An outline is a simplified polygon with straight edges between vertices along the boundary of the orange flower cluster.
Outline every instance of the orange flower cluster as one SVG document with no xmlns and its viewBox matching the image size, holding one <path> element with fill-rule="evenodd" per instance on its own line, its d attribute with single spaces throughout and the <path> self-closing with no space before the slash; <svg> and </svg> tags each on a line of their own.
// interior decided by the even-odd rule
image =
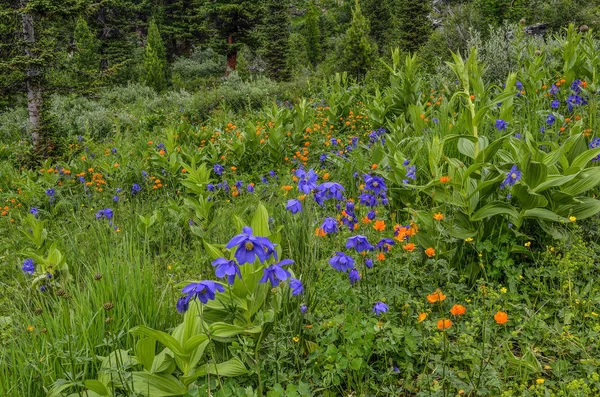
<svg viewBox="0 0 600 397">
<path fill-rule="evenodd" d="M 441 302 L 446 299 L 446 297 L 441 290 L 437 290 L 427 296 L 427 299 L 429 303 L 432 303 Z"/>
</svg>

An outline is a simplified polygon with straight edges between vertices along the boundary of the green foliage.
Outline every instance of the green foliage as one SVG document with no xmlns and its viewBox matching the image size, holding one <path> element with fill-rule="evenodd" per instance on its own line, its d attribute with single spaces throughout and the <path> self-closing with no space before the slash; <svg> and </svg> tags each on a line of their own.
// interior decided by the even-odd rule
<svg viewBox="0 0 600 397">
<path fill-rule="evenodd" d="M 92 84 L 98 77 L 99 67 L 99 43 L 95 36 L 91 31 L 86 21 L 82 17 L 78 17 L 73 36 L 75 51 L 73 55 L 74 71 L 74 77 L 78 79 L 82 83 L 88 85 Z"/>
<path fill-rule="evenodd" d="M 377 48 L 375 44 L 371 41 L 369 34 L 370 30 L 367 22 L 361 11 L 359 2 L 356 0 L 352 16 L 352 21 L 346 33 L 343 43 L 343 58 L 341 62 L 342 67 L 352 75 L 358 79 L 363 78 L 371 65 L 375 60 Z"/>
<path fill-rule="evenodd" d="M 280 81 L 289 79 L 290 73 L 288 62 L 290 38 L 289 25 L 290 27 L 289 4 L 284 1 L 276 0 L 267 0 L 265 9 L 264 31 L 265 39 L 264 57 L 268 67 L 269 75 L 272 79 Z"/>
<path fill-rule="evenodd" d="M 158 91 L 165 89 L 167 84 L 166 67 L 166 52 L 157 24 L 152 20 L 149 25 L 147 38 L 145 47 L 144 60 L 144 67 L 143 82 Z"/>
<path fill-rule="evenodd" d="M 394 24 L 399 34 L 398 41 L 394 41 L 394 45 L 399 45 L 401 49 L 411 52 L 417 51 L 428 39 L 433 29 L 429 15 L 431 11 L 431 2 L 424 1 L 398 0 L 398 4 L 395 9 L 398 16 Z"/>
<path fill-rule="evenodd" d="M 305 24 L 303 32 L 305 39 L 308 58 L 312 65 L 316 66 L 322 58 L 321 47 L 322 38 L 319 21 L 319 12 L 315 0 L 309 0 L 305 21 Z"/>
</svg>

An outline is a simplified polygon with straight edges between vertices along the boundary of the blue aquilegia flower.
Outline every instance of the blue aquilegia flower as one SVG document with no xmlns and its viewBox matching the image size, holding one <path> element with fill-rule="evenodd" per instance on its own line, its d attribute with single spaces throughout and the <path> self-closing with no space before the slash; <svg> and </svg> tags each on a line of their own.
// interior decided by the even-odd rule
<svg viewBox="0 0 600 397">
<path fill-rule="evenodd" d="M 182 289 L 182 293 L 188 295 L 178 300 L 177 307 L 178 311 L 183 312 L 187 310 L 189 302 L 198 299 L 201 303 L 206 304 L 210 300 L 214 300 L 216 296 L 216 292 L 224 292 L 225 288 L 221 285 L 211 280 L 205 280 L 198 282 L 189 284 Z"/>
<path fill-rule="evenodd" d="M 408 166 L 406 169 L 406 177 L 413 180 L 416 180 L 416 166 Z"/>
<path fill-rule="evenodd" d="M 371 259 L 366 259 L 365 262 L 365 266 L 370 269 L 373 268 L 373 260 Z"/>
<path fill-rule="evenodd" d="M 221 176 L 222 174 L 224 169 L 223 168 L 219 163 L 215 163 L 213 167 L 213 170 L 217 175 Z"/>
<path fill-rule="evenodd" d="M 26 274 L 33 275 L 35 268 L 33 260 L 34 259 L 28 258 L 26 259 L 25 259 L 21 268 L 24 273 Z"/>
<path fill-rule="evenodd" d="M 547 116 L 546 123 L 549 125 L 553 125 L 556 119 L 556 117 L 551 113 Z"/>
<path fill-rule="evenodd" d="M 343 200 L 343 193 L 345 190 L 341 184 L 334 182 L 326 182 L 317 186 L 316 189 L 319 193 L 323 194 L 325 199 L 333 198 L 337 200 Z"/>
<path fill-rule="evenodd" d="M 513 165 L 511 169 L 507 174 L 505 180 L 501 183 L 500 188 L 504 188 L 508 186 L 512 186 L 518 181 L 521 179 L 521 172 L 516 165 Z"/>
<path fill-rule="evenodd" d="M 142 190 L 139 184 L 135 183 L 133 183 L 131 191 L 132 195 L 134 195 Z"/>
<path fill-rule="evenodd" d="M 388 311 L 389 308 L 388 307 L 385 303 L 381 302 L 377 302 L 374 306 L 373 310 L 371 311 L 377 315 L 379 315 Z"/>
<path fill-rule="evenodd" d="M 590 149 L 600 148 L 600 137 L 596 137 L 592 139 L 592 140 L 588 145 Z M 600 161 L 600 155 L 598 155 L 591 160 L 592 162 L 596 162 Z"/>
<path fill-rule="evenodd" d="M 227 277 L 227 280 L 230 285 L 234 284 L 236 274 L 241 281 L 242 278 L 240 269 L 236 262 L 232 260 L 228 260 L 224 258 L 219 258 L 211 262 L 212 266 L 216 267 L 215 271 L 215 275 L 219 278 Z"/>
<path fill-rule="evenodd" d="M 257 256 L 261 263 L 262 263 L 272 255 L 277 259 L 274 249 L 274 244 L 266 237 L 253 236 L 251 227 L 244 227 L 242 233 L 233 237 L 226 246 L 227 250 L 237 246 L 238 247 L 234 255 L 239 264 L 253 263 Z"/>
<path fill-rule="evenodd" d="M 496 120 L 495 126 L 498 131 L 502 131 L 507 129 L 506 128 L 508 124 L 507 122 L 501 119 L 497 119 L 499 120 Z"/>
<path fill-rule="evenodd" d="M 37 218 L 39 214 L 39 209 L 35 207 L 31 207 L 29 211 L 33 216 Z"/>
<path fill-rule="evenodd" d="M 290 211 L 293 214 L 301 213 L 302 211 L 302 206 L 300 201 L 296 199 L 292 199 L 287 201 L 286 210 Z"/>
<path fill-rule="evenodd" d="M 379 176 L 376 176 L 364 175 L 365 186 L 365 190 L 369 190 L 373 192 L 374 194 L 379 195 L 380 192 L 385 192 L 387 189 L 385 182 L 383 178 Z"/>
<path fill-rule="evenodd" d="M 113 213 L 112 209 L 108 208 L 104 208 L 106 209 L 99 210 L 95 215 L 96 219 L 100 219 L 105 218 L 109 220 L 113 218 Z"/>
<path fill-rule="evenodd" d="M 336 219 L 332 218 L 333 217 L 330 217 L 326 218 L 321 226 L 324 232 L 328 234 L 332 234 L 338 232 L 339 230 L 338 228 Z"/>
<path fill-rule="evenodd" d="M 307 311 L 307 306 L 306 304 L 302 304 L 300 307 L 300 310 L 302 314 L 305 314 Z"/>
<path fill-rule="evenodd" d="M 292 296 L 296 296 L 304 294 L 304 288 L 302 283 L 299 279 L 291 278 L 289 284 L 292 291 Z"/>
<path fill-rule="evenodd" d="M 558 99 L 554 99 L 551 103 L 551 108 L 554 109 L 558 109 L 560 106 L 560 101 Z"/>
<path fill-rule="evenodd" d="M 263 277 L 258 281 L 261 283 L 265 283 L 269 280 L 273 287 L 278 286 L 280 281 L 284 281 L 288 278 L 291 277 L 291 273 L 281 266 L 292 264 L 295 262 L 289 259 L 286 259 L 276 264 L 272 264 L 264 269 Z"/>
<path fill-rule="evenodd" d="M 354 268 L 354 259 L 342 252 L 336 252 L 334 256 L 329 260 L 329 264 L 335 269 L 339 271 L 345 272 L 350 269 Z"/>
<path fill-rule="evenodd" d="M 393 239 L 387 238 L 383 238 L 376 244 L 376 248 L 385 252 L 388 252 L 391 246 L 395 245 L 395 241 Z"/>
<path fill-rule="evenodd" d="M 354 248 L 358 252 L 368 251 L 372 251 L 374 248 L 368 241 L 367 237 L 362 235 L 357 235 L 352 237 L 348 238 L 346 245 L 346 248 L 349 249 Z"/>
<path fill-rule="evenodd" d="M 318 175 L 311 168 L 307 174 L 304 170 L 300 169 L 296 171 L 296 176 L 299 179 L 298 184 L 298 190 L 305 194 L 309 194 L 312 190 L 316 189 L 317 185 L 316 183 L 318 179 Z"/>
<path fill-rule="evenodd" d="M 361 279 L 360 275 L 357 269 L 352 269 L 348 274 L 350 283 L 353 284 L 354 284 Z"/>
</svg>

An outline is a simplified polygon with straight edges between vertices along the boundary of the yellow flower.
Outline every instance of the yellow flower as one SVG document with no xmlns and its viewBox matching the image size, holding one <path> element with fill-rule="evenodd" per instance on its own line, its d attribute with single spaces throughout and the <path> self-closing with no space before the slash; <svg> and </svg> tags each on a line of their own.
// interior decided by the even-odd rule
<svg viewBox="0 0 600 397">
<path fill-rule="evenodd" d="M 472 242 L 473 240 L 473 238 L 469 237 L 470 238 L 466 238 L 465 241 L 466 242 Z"/>
<path fill-rule="evenodd" d="M 499 290 L 504 294 L 508 293 L 507 292 L 507 288 L 505 287 L 503 287 Z"/>
<path fill-rule="evenodd" d="M 27 328 L 27 329 L 29 332 L 33 332 L 35 328 L 34 327 L 33 325 L 29 325 Z"/>
<path fill-rule="evenodd" d="M 570 216 L 569 219 L 571 222 L 575 222 L 577 218 L 574 216 Z"/>
<path fill-rule="evenodd" d="M 530 247 L 531 246 L 531 242 L 527 241 L 529 242 L 527 242 L 523 245 L 526 247 Z"/>
<path fill-rule="evenodd" d="M 301 339 L 297 336 L 296 336 L 292 338 L 295 343 L 298 343 L 300 340 Z"/>
<path fill-rule="evenodd" d="M 540 385 L 544 383 L 546 381 L 542 378 L 538 378 L 536 381 L 537 384 Z"/>
</svg>

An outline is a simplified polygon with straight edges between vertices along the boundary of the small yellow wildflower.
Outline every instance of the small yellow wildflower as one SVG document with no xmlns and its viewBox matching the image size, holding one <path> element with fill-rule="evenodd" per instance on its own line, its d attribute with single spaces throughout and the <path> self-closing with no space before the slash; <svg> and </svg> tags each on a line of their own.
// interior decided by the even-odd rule
<svg viewBox="0 0 600 397">
<path fill-rule="evenodd" d="M 298 343 L 300 340 L 301 339 L 297 336 L 296 336 L 292 338 L 295 343 Z"/>
<path fill-rule="evenodd" d="M 531 246 L 531 242 L 527 241 L 529 242 L 527 242 L 523 245 L 526 247 L 530 247 Z"/>
<path fill-rule="evenodd" d="M 542 378 L 538 378 L 536 381 L 537 384 L 540 385 L 544 383 L 546 381 Z"/>
<path fill-rule="evenodd" d="M 574 216 L 570 216 L 569 219 L 571 222 L 575 222 L 577 218 Z"/>
<path fill-rule="evenodd" d="M 504 294 L 508 293 L 507 292 L 507 288 L 505 287 L 503 287 L 499 290 Z"/>
<path fill-rule="evenodd" d="M 35 328 L 34 327 L 33 325 L 29 325 L 27 328 L 27 329 L 29 332 L 33 332 Z"/>
<path fill-rule="evenodd" d="M 471 237 L 467 238 L 466 237 L 465 242 L 472 242 L 473 240 L 473 238 Z"/>
</svg>

